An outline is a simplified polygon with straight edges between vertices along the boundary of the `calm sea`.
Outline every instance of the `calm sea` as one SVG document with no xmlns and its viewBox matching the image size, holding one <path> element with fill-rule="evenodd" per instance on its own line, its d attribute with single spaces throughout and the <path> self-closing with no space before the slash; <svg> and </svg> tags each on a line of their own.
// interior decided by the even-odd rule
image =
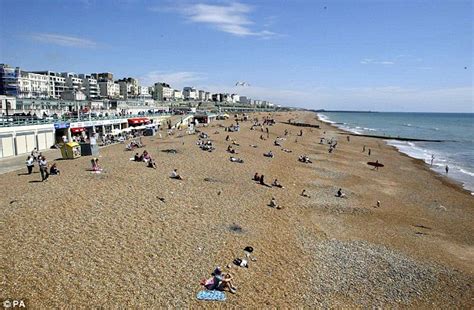
<svg viewBox="0 0 474 310">
<path fill-rule="evenodd" d="M 464 187 L 474 193 L 474 114 L 470 113 L 380 113 L 320 112 L 319 117 L 324 121 L 332 123 L 338 127 L 359 134 L 372 134 L 411 138 L 450 140 L 445 142 L 405 142 L 393 140 L 387 140 L 387 144 L 395 146 L 400 151 L 412 157 L 421 159 L 430 164 L 433 154 L 434 158 L 432 169 L 440 173 L 445 173 L 445 166 L 449 165 L 449 172 L 448 176 L 463 183 Z"/>
</svg>

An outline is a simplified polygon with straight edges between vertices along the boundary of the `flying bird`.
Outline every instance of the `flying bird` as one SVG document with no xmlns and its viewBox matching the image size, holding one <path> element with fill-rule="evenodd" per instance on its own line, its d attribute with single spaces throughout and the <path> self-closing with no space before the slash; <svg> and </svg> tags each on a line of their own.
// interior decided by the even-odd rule
<svg viewBox="0 0 474 310">
<path fill-rule="evenodd" d="M 244 81 L 239 81 L 235 83 L 235 86 L 241 86 L 245 87 L 246 86 L 250 86 L 250 84 Z"/>
</svg>

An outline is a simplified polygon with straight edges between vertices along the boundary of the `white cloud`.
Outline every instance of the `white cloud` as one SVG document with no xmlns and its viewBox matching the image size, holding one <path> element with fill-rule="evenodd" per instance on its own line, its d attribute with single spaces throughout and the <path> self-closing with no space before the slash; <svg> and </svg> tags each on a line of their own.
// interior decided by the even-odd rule
<svg viewBox="0 0 474 310">
<path fill-rule="evenodd" d="M 92 48 L 96 47 L 97 43 L 93 41 L 87 39 L 71 36 L 58 34 L 46 33 L 36 33 L 29 36 L 34 40 L 39 41 L 45 43 L 52 44 L 69 47 Z"/>
<path fill-rule="evenodd" d="M 177 11 L 185 17 L 190 22 L 208 24 L 221 31 L 240 37 L 253 36 L 257 37 L 268 38 L 276 35 L 276 33 L 266 30 L 256 30 L 252 28 L 256 24 L 247 16 L 254 10 L 251 6 L 237 2 L 231 2 L 231 3 L 219 5 L 215 4 L 205 4 L 203 3 L 191 4 L 175 7 L 173 10 Z M 169 11 L 169 10 L 161 8 L 152 8 L 153 11 Z"/>
<path fill-rule="evenodd" d="M 195 82 L 205 80 L 206 78 L 203 74 L 199 73 L 186 71 L 176 72 L 152 71 L 138 78 L 142 85 L 150 86 L 158 82 L 164 82 L 168 84 L 173 88 L 177 88 L 179 89 L 185 86 L 193 86 L 188 84 Z"/>
<path fill-rule="evenodd" d="M 391 65 L 396 64 L 392 61 L 382 61 L 371 59 L 367 59 L 367 58 L 360 61 L 361 64 L 374 64 L 387 65 Z"/>
</svg>

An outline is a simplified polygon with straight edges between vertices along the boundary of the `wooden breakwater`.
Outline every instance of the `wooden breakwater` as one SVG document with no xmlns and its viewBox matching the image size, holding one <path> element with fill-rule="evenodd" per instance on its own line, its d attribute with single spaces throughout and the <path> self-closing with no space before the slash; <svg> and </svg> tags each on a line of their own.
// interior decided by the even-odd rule
<svg viewBox="0 0 474 310">
<path fill-rule="evenodd" d="M 395 136 L 377 135 L 360 134 L 344 132 L 343 134 L 341 131 L 341 134 L 364 137 L 381 139 L 392 140 L 404 141 L 413 142 L 455 142 L 452 140 L 447 140 L 429 139 L 425 139 L 411 138 Z"/>
<path fill-rule="evenodd" d="M 282 123 L 295 126 L 301 127 L 318 128 L 319 130 L 320 126 L 315 124 L 311 124 L 299 122 L 280 122 Z"/>
</svg>

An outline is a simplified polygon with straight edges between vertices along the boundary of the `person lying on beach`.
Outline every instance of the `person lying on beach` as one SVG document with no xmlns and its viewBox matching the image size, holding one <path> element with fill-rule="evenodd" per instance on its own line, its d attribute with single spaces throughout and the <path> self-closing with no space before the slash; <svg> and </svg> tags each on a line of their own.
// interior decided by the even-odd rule
<svg viewBox="0 0 474 310">
<path fill-rule="evenodd" d="M 342 193 L 342 189 L 340 187 L 339 190 L 337 192 L 336 197 L 342 198 L 346 198 L 346 194 Z"/>
<path fill-rule="evenodd" d="M 324 142 L 325 138 L 320 138 L 320 140 L 319 144 L 324 144 Z"/>
<path fill-rule="evenodd" d="M 272 151 L 270 151 L 267 153 L 262 154 L 266 157 L 274 158 L 272 157 L 274 157 L 274 153 L 273 155 Z"/>
<path fill-rule="evenodd" d="M 236 140 L 232 140 L 232 144 L 238 146 L 240 146 L 240 144 L 238 144 Z"/>
<path fill-rule="evenodd" d="M 229 141 L 230 137 L 231 136 L 227 135 L 225 140 L 228 141 Z"/>
<path fill-rule="evenodd" d="M 260 135 L 260 139 L 263 140 L 267 140 L 262 136 L 264 135 Z"/>
<path fill-rule="evenodd" d="M 286 148 L 284 148 L 281 150 L 287 153 L 292 153 L 292 151 Z"/>
<path fill-rule="evenodd" d="M 251 144 L 248 146 L 254 147 L 252 148 L 257 148 L 259 146 Z"/>
<path fill-rule="evenodd" d="M 244 161 L 242 159 L 233 157 L 231 155 L 230 160 L 231 162 L 244 163 Z"/>
<path fill-rule="evenodd" d="M 284 188 L 278 181 L 276 178 L 272 183 L 272 186 L 280 188 Z"/>
<path fill-rule="evenodd" d="M 298 161 L 305 163 L 312 163 L 312 162 L 309 158 L 308 156 L 304 155 L 300 156 L 299 155 Z"/>
<path fill-rule="evenodd" d="M 51 167 L 50 168 L 50 175 L 59 175 L 60 173 L 59 169 L 57 167 L 56 163 L 53 163 Z"/>
<path fill-rule="evenodd" d="M 155 161 L 150 157 L 147 164 L 147 167 L 157 169 Z"/>
<path fill-rule="evenodd" d="M 279 146 L 280 148 L 281 144 L 278 142 L 280 141 L 275 140 L 274 142 L 274 146 Z"/>
<path fill-rule="evenodd" d="M 304 188 L 300 195 L 304 197 L 310 198 L 310 195 L 307 194 L 305 189 Z"/>
<path fill-rule="evenodd" d="M 183 178 L 177 173 L 177 169 L 174 169 L 171 173 L 170 178 L 175 179 L 182 180 Z"/>
</svg>

